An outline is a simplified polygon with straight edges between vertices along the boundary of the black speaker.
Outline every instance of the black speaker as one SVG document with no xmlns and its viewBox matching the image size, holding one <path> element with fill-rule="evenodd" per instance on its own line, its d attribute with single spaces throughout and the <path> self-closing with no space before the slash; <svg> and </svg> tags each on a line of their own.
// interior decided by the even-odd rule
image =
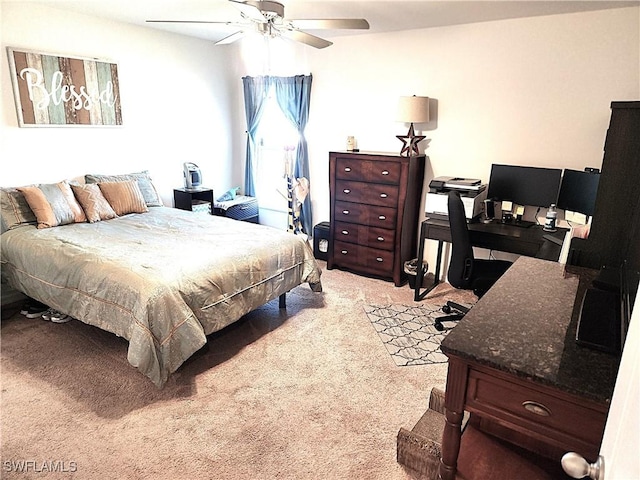
<svg viewBox="0 0 640 480">
<path fill-rule="evenodd" d="M 491 219 L 495 218 L 495 210 L 494 201 L 490 199 L 484 199 L 485 216 L 487 219 Z"/>
</svg>

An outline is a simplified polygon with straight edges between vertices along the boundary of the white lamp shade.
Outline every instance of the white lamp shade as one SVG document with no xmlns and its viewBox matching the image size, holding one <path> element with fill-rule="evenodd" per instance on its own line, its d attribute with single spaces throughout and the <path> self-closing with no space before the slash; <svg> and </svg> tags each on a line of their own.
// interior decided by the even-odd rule
<svg viewBox="0 0 640 480">
<path fill-rule="evenodd" d="M 425 123 L 429 122 L 429 97 L 413 96 L 404 96 L 399 98 L 397 114 L 397 119 L 399 122 L 410 123 Z"/>
</svg>

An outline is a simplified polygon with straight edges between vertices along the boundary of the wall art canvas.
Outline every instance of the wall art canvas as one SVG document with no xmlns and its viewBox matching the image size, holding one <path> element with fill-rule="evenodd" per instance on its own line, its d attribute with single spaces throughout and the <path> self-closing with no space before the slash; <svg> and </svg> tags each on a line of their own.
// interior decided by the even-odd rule
<svg viewBox="0 0 640 480">
<path fill-rule="evenodd" d="M 19 126 L 24 127 L 97 126 L 122 126 L 122 117 L 117 64 L 101 59 L 67 57 L 7 48 Z"/>
</svg>

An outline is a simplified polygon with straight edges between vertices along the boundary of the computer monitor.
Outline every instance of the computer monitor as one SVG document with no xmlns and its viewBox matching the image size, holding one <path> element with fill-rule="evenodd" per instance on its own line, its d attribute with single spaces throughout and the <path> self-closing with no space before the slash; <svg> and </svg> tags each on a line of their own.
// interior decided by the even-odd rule
<svg viewBox="0 0 640 480">
<path fill-rule="evenodd" d="M 558 194 L 562 173 L 562 169 L 493 164 L 488 187 L 487 198 L 499 201 L 510 201 L 517 205 L 547 207 L 557 202 Z"/>
<path fill-rule="evenodd" d="M 595 206 L 600 174 L 583 171 L 578 171 L 565 169 L 562 179 L 557 205 L 561 209 L 581 213 L 587 216 L 593 216 Z"/>
</svg>

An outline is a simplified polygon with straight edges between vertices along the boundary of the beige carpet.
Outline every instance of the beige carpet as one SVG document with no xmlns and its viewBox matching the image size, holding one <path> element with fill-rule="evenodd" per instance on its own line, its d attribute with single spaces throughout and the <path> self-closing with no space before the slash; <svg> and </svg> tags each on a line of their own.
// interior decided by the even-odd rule
<svg viewBox="0 0 640 480">
<path fill-rule="evenodd" d="M 362 309 L 370 303 L 412 304 L 413 292 L 408 288 L 335 270 L 327 271 L 322 261 L 324 293 L 315 294 L 305 285 L 289 293 L 287 311 L 280 311 L 276 300 L 254 312 L 226 330 L 212 336 L 205 348 L 189 360 L 160 391 L 126 362 L 126 341 L 75 320 L 65 324 L 54 324 L 38 319 L 27 319 L 14 311 L 3 311 L 1 346 L 1 478 L 156 479 L 410 479 L 413 475 L 396 462 L 396 437 L 400 427 L 412 427 L 425 411 L 432 386 L 444 387 L 446 364 L 397 367 Z M 447 299 L 467 300 L 469 295 L 442 284 L 429 298 L 429 303 L 443 303 Z"/>
</svg>

